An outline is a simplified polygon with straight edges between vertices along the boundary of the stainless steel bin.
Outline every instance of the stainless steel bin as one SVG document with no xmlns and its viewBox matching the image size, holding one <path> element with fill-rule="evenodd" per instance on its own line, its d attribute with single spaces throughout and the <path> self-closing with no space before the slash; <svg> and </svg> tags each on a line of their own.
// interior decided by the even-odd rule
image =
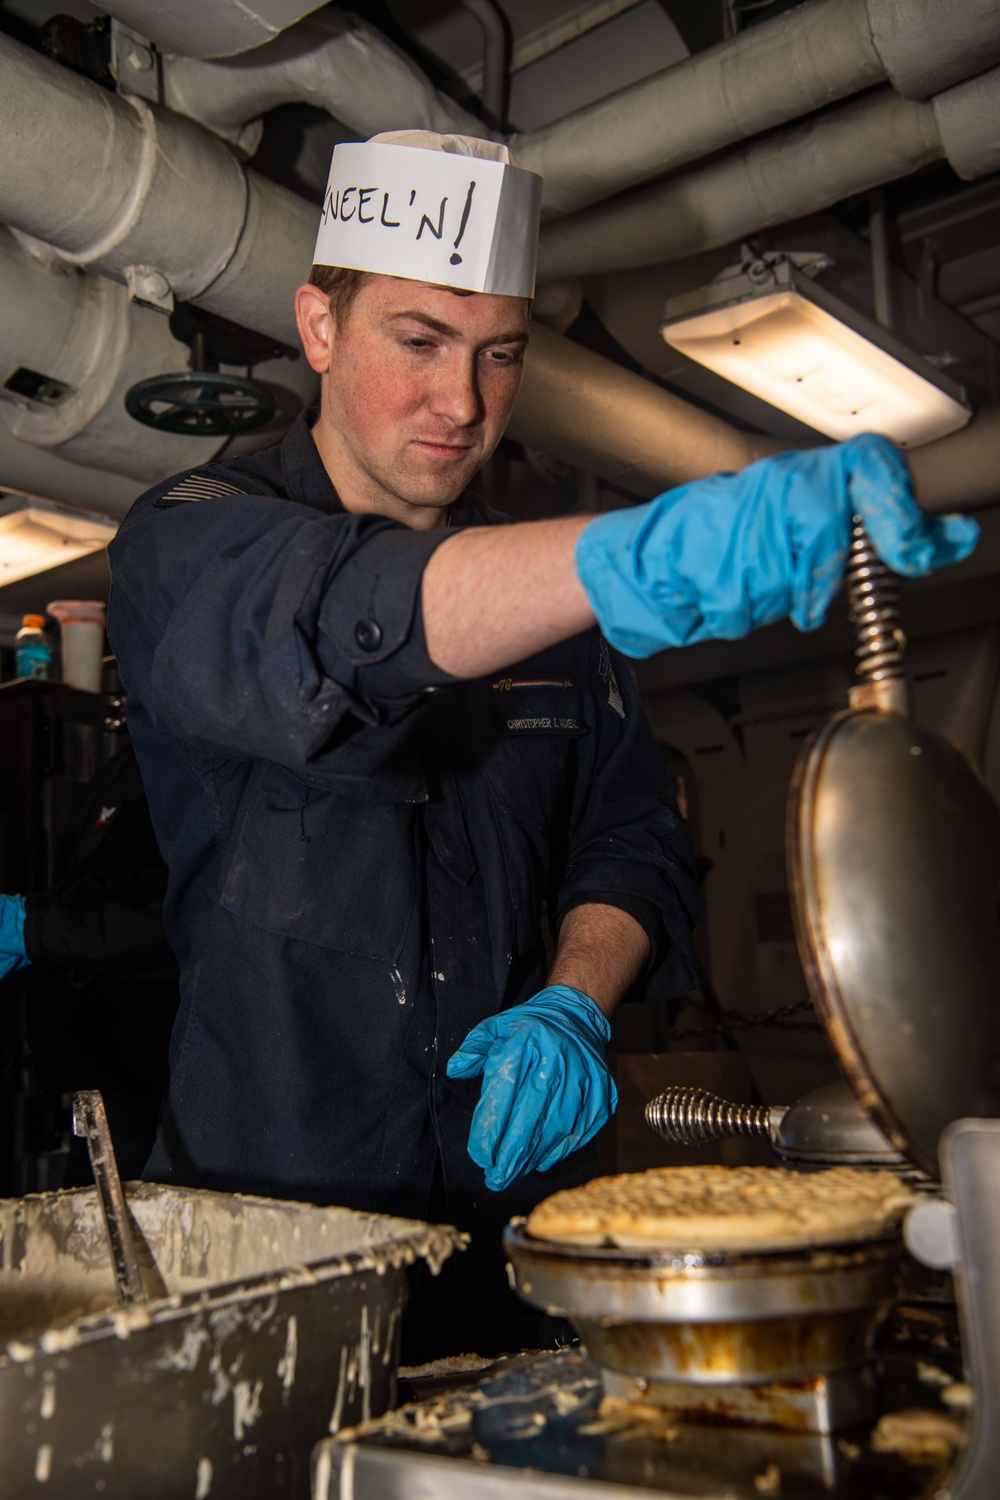
<svg viewBox="0 0 1000 1500">
<path fill-rule="evenodd" d="M 151 1303 L 124 1313 L 119 1309 L 95 1190 L 65 1191 L 0 1202 L 0 1494 L 60 1500 L 175 1500 L 308 1496 L 310 1450 L 319 1437 L 389 1408 L 395 1401 L 400 1317 L 406 1294 L 405 1267 L 420 1257 L 436 1268 L 460 1242 L 455 1231 L 402 1219 L 238 1195 L 137 1183 L 127 1188 Z"/>
</svg>

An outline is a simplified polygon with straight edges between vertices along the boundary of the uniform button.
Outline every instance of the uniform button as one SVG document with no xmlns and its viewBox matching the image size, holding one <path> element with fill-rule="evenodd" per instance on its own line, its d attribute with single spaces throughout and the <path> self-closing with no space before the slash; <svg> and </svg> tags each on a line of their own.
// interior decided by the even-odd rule
<svg viewBox="0 0 1000 1500">
<path fill-rule="evenodd" d="M 374 619 L 364 618 L 357 622 L 355 630 L 355 638 L 358 645 L 363 651 L 372 652 L 378 649 L 382 641 L 382 629 Z"/>
</svg>

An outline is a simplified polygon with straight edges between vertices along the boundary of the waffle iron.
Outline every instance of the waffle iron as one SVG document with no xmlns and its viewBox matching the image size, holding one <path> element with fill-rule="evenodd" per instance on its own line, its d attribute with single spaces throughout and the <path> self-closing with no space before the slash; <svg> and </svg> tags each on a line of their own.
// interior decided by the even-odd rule
<svg viewBox="0 0 1000 1500">
<path fill-rule="evenodd" d="M 993 1267 L 1000 1234 L 1000 811 L 986 786 L 954 745 L 908 719 L 895 584 L 855 518 L 847 580 L 850 609 L 858 634 L 858 676 L 847 711 L 835 716 L 804 748 L 792 780 L 787 823 L 788 862 L 797 941 L 812 999 L 848 1080 L 784 1110 L 750 1109 L 675 1091 L 652 1102 L 646 1116 L 668 1139 L 698 1142 L 734 1133 L 768 1135 L 786 1164 L 812 1168 L 836 1162 L 889 1166 L 928 1189 L 906 1224 L 906 1243 L 924 1264 L 955 1271 L 968 1376 L 976 1394 L 977 1414 L 962 1470 L 947 1500 L 995 1500 L 1000 1464 L 1000 1422 L 990 1414 L 991 1397 L 1000 1405 L 1000 1274 Z M 531 1238 L 517 1222 L 506 1233 L 514 1283 L 521 1294 L 573 1318 L 612 1392 L 629 1380 L 652 1401 L 753 1422 L 755 1399 L 765 1421 L 824 1432 L 857 1418 L 865 1406 L 867 1351 L 893 1297 L 893 1262 L 900 1238 L 772 1256 L 644 1256 L 611 1251 L 572 1252 Z M 787 1355 L 796 1337 L 780 1295 L 797 1283 L 803 1355 L 799 1368 Z M 775 1336 L 776 1318 L 786 1320 L 780 1357 Z M 818 1337 L 839 1316 L 839 1338 Z"/>
</svg>

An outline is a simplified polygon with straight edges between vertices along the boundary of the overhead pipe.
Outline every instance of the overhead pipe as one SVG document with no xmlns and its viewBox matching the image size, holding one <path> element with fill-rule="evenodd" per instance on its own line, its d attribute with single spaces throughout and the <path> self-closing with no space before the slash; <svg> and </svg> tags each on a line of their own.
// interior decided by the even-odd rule
<svg viewBox="0 0 1000 1500">
<path fill-rule="evenodd" d="M 949 510 L 975 510 L 1000 506 L 1000 406 L 980 410 L 963 430 L 909 451 L 907 457 L 918 500 L 924 509 L 934 512 Z"/>
<path fill-rule="evenodd" d="M 125 392 L 141 380 L 189 368 L 190 350 L 173 336 L 167 317 L 130 299 L 125 286 L 67 264 L 46 247 L 30 244 L 0 226 L 0 304 L 5 312 L 0 324 L 0 420 L 20 443 L 49 450 L 67 462 L 114 472 L 146 483 L 211 460 L 226 446 L 226 438 L 139 428 L 125 409 Z M 315 397 L 315 378 L 304 361 L 262 361 L 255 369 L 256 378 L 269 385 L 287 411 Z M 41 399 L 17 393 L 6 384 L 22 368 L 43 375 L 53 393 Z M 15 482 L 3 471 L 4 482 Z M 269 440 L 258 433 L 261 445 Z"/>
<path fill-rule="evenodd" d="M 16 144 L 0 177 L 0 219 L 56 247 L 61 257 L 127 280 L 138 262 L 148 277 L 154 269 L 176 292 L 216 313 L 294 344 L 296 337 L 292 304 L 294 289 L 309 270 L 318 209 L 239 166 L 227 147 L 192 122 L 147 105 L 117 97 L 9 39 L 0 37 L 0 134 Z M 775 445 L 743 434 L 539 325 L 535 330 L 513 432 L 641 492 L 726 467 L 740 467 Z M 607 464 L 601 458 L 600 444 L 610 444 Z M 192 226 L 205 225 L 204 245 Z"/>
<path fill-rule="evenodd" d="M 118 519 L 125 515 L 145 485 L 138 477 L 113 473 L 109 470 L 81 465 L 63 458 L 53 450 L 32 446 L 15 438 L 4 421 L 0 421 L 0 490 L 18 491 Z"/>
<path fill-rule="evenodd" d="M 1000 63 L 1000 8 L 979 0 L 906 0 L 814 0 L 535 130 L 513 135 L 509 145 L 520 163 L 543 175 L 543 208 L 550 214 L 567 214 L 890 79 L 904 94 L 923 99 Z M 215 129 L 231 135 L 277 104 L 304 100 L 325 109 L 360 135 L 409 126 L 490 136 L 496 134 L 437 90 L 408 58 L 365 22 L 330 8 L 292 28 L 276 41 L 223 65 L 167 56 L 162 61 L 166 103 Z M 130 15 L 146 7 L 152 28 L 162 8 L 149 0 L 129 0 Z"/>
<path fill-rule="evenodd" d="M 549 221 L 541 227 L 538 278 L 589 275 L 679 259 L 740 240 L 767 227 L 796 220 L 846 198 L 905 176 L 945 158 L 960 176 L 971 180 L 992 169 L 998 154 L 996 120 L 1000 111 L 1000 68 L 923 103 L 905 100 L 886 87 L 761 139 L 698 168 L 645 188 L 636 189 L 565 219 Z"/>
<path fill-rule="evenodd" d="M 461 0 L 462 5 L 476 20 L 483 32 L 483 79 L 481 101 L 489 125 L 501 130 L 505 129 L 509 72 L 509 33 L 506 20 L 496 0 Z"/>
<path fill-rule="evenodd" d="M 190 120 L 144 101 L 112 94 L 8 37 L 0 35 L 0 136 L 6 145 L 0 177 L 0 221 L 56 247 L 63 259 L 124 281 L 142 300 L 186 299 L 289 344 L 297 339 L 292 308 L 293 291 L 308 273 L 318 216 L 317 207 L 238 163 L 228 146 Z"/>
<path fill-rule="evenodd" d="M 112 7 L 101 7 L 135 31 L 165 49 L 198 57 L 222 57 L 241 53 L 265 43 L 317 8 L 317 0 L 219 0 L 175 0 L 166 6 L 159 0 L 116 0 Z"/>
<path fill-rule="evenodd" d="M 27 444 L 52 449 L 71 462 L 96 466 L 150 480 L 209 460 L 223 444 L 149 429 L 141 435 L 124 408 L 124 392 L 138 380 L 188 366 L 188 349 L 171 335 L 168 319 L 129 300 L 125 287 L 108 279 L 83 273 L 52 255 L 32 254 L 8 232 L 0 227 L 0 302 L 5 312 L 0 324 L 0 413 L 14 437 Z M 14 394 L 5 383 L 24 367 L 43 375 L 57 394 L 42 400 Z"/>
<path fill-rule="evenodd" d="M 788 446 L 775 439 L 738 430 L 636 374 L 536 323 L 532 329 L 522 384 L 507 435 L 645 498 L 671 487 L 724 470 L 739 470 L 758 459 Z"/>
<path fill-rule="evenodd" d="M 10 146 L 0 176 L 0 219 L 56 246 L 61 256 L 127 281 L 137 265 L 157 270 L 180 295 L 245 325 L 293 343 L 292 292 L 310 264 L 317 208 L 237 165 L 227 148 L 191 122 L 116 97 L 9 39 L 0 36 L 0 133 Z M 637 376 L 542 327 L 536 327 L 526 366 L 524 387 L 512 421 L 511 434 L 642 495 L 723 469 L 739 468 L 782 444 L 737 431 Z M 964 433 L 941 441 L 953 445 L 943 472 L 934 445 L 914 454 L 915 473 L 935 504 L 960 503 L 966 436 L 995 455 L 995 427 L 974 422 Z M 877 145 L 877 118 L 870 117 L 858 149 L 871 151 Z M 970 135 L 963 146 L 972 156 L 979 143 Z M 950 486 L 940 480 L 951 468 Z"/>
<path fill-rule="evenodd" d="M 907 99 L 923 100 L 1000 64 L 1000 6 L 988 0 L 812 0 L 545 126 L 511 138 L 511 148 L 523 164 L 544 175 L 544 205 L 564 215 L 825 107 L 887 80 Z"/>
<path fill-rule="evenodd" d="M 287 103 L 307 103 L 324 110 L 362 137 L 394 129 L 417 128 L 499 139 L 499 135 L 431 84 L 421 70 L 385 36 L 357 16 L 326 7 L 267 44 L 241 57 L 221 62 L 207 62 L 179 55 L 162 58 L 163 100 L 170 109 L 194 119 L 223 134 L 232 135 L 269 110 Z"/>
</svg>

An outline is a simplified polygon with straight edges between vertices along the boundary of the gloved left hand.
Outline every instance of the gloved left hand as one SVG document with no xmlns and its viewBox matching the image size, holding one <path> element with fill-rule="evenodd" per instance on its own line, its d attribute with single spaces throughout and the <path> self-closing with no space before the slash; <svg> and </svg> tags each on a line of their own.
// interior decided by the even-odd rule
<svg viewBox="0 0 1000 1500">
<path fill-rule="evenodd" d="M 468 1148 L 471 1158 L 486 1171 L 486 1186 L 497 1192 L 530 1171 L 544 1171 L 590 1140 L 615 1110 L 618 1096 L 605 1059 L 604 1048 L 612 1033 L 607 1019 L 589 996 L 568 986 L 550 986 L 526 1002 L 503 1011 L 476 1026 L 446 1064 L 449 1078 L 472 1078 L 483 1073 L 482 1095 L 473 1116 Z"/>
<path fill-rule="evenodd" d="M 0 895 L 0 979 L 28 964 L 24 941 L 25 901 L 22 895 Z"/>
<path fill-rule="evenodd" d="M 839 588 L 848 551 L 853 513 L 861 515 L 878 555 L 896 572 L 914 578 L 963 559 L 975 547 L 979 526 L 970 516 L 925 514 L 917 507 L 903 453 L 886 438 L 864 433 L 844 443 L 763 459 L 739 473 L 719 474 L 678 487 L 646 505 L 611 511 L 585 526 L 576 545 L 576 569 L 606 639 L 628 655 L 642 658 L 662 649 L 714 638 L 735 639 L 786 616 L 802 631 L 818 628 Z"/>
</svg>

